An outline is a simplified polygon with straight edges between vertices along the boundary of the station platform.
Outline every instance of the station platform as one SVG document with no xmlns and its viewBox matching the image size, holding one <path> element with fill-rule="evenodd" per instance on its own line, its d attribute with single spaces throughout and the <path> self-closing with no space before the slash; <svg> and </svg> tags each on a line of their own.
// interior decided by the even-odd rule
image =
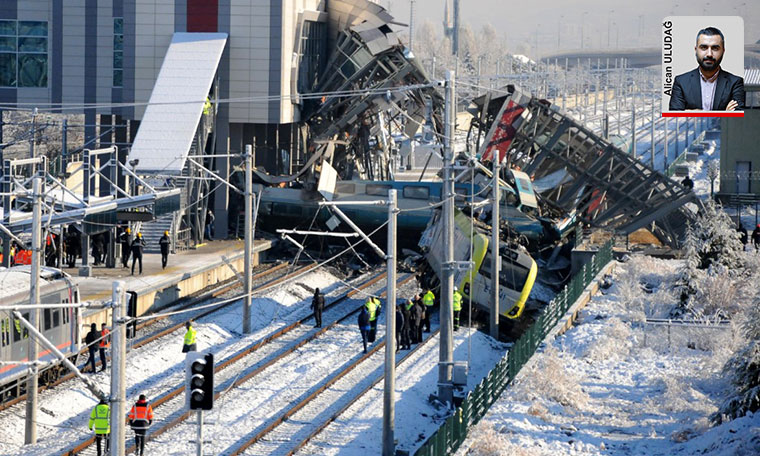
<svg viewBox="0 0 760 456">
<path fill-rule="evenodd" d="M 230 279 L 235 275 L 231 268 L 225 263 L 224 258 L 240 273 L 244 268 L 244 242 L 240 240 L 221 240 L 209 242 L 193 249 L 169 255 L 166 269 L 161 268 L 161 254 L 147 253 L 143 255 L 143 273 L 138 275 L 139 263 L 135 269 L 135 275 L 131 274 L 132 258 L 125 269 L 117 257 L 117 268 L 107 268 L 103 266 L 92 266 L 91 277 L 78 277 L 78 267 L 64 269 L 78 286 L 81 301 L 90 301 L 93 305 L 83 311 L 82 320 L 86 328 L 91 323 L 111 323 L 110 309 L 105 308 L 101 305 L 111 300 L 113 281 L 120 280 L 125 281 L 127 290 L 137 293 L 137 316 L 163 309 L 180 299 L 191 295 L 214 284 Z M 254 266 L 259 264 L 260 255 L 271 247 L 271 241 L 255 240 L 252 255 L 252 262 Z"/>
</svg>

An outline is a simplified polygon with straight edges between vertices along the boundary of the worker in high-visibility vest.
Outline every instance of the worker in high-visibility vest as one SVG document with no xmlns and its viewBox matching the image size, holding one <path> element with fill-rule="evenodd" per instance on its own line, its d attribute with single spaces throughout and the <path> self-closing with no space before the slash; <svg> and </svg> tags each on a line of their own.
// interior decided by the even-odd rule
<svg viewBox="0 0 760 456">
<path fill-rule="evenodd" d="M 453 314 L 454 318 L 453 325 L 453 330 L 456 331 L 459 329 L 460 313 L 462 305 L 462 296 L 457 287 L 455 285 L 453 295 Z"/>
<path fill-rule="evenodd" d="M 182 350 L 183 353 L 192 352 L 196 351 L 196 331 L 192 326 L 192 322 L 188 321 L 185 325 L 187 330 L 184 339 L 184 344 Z"/>
<path fill-rule="evenodd" d="M 207 96 L 205 100 L 203 110 L 203 114 L 208 116 L 209 115 L 211 114 L 211 109 L 212 105 L 208 96 Z"/>
<path fill-rule="evenodd" d="M 365 303 L 365 307 L 367 308 L 369 314 L 370 330 L 368 336 L 368 340 L 370 343 L 374 342 L 376 338 L 377 326 L 377 317 L 381 309 L 381 304 L 379 299 L 375 296 L 370 296 Z"/>
<path fill-rule="evenodd" d="M 88 427 L 90 430 L 94 430 L 96 439 L 97 453 L 98 456 L 102 456 L 102 441 L 105 441 L 105 453 L 108 453 L 109 449 L 110 419 L 110 409 L 108 404 L 105 399 L 101 399 L 99 403 L 91 412 Z"/>
<path fill-rule="evenodd" d="M 423 305 L 425 306 L 425 313 L 423 323 L 425 333 L 431 331 L 430 324 L 430 320 L 431 316 L 435 303 L 435 296 L 432 291 L 428 289 L 422 298 Z"/>
<path fill-rule="evenodd" d="M 135 434 L 135 455 L 144 456 L 145 436 L 146 432 L 152 423 L 153 419 L 153 410 L 150 404 L 148 403 L 145 395 L 141 394 L 138 400 L 130 411 L 128 417 L 129 423 Z"/>
</svg>

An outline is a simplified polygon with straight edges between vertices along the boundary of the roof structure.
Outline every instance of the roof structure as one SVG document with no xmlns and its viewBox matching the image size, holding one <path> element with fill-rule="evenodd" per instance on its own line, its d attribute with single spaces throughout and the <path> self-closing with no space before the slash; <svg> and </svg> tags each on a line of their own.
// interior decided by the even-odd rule
<svg viewBox="0 0 760 456">
<path fill-rule="evenodd" d="M 142 121 L 129 154 L 128 161 L 137 160 L 136 173 L 140 175 L 151 175 L 160 174 L 179 175 L 184 167 L 195 134 L 203 112 L 205 102 L 210 90 L 228 37 L 227 33 L 175 33 L 166 54 Z"/>
</svg>

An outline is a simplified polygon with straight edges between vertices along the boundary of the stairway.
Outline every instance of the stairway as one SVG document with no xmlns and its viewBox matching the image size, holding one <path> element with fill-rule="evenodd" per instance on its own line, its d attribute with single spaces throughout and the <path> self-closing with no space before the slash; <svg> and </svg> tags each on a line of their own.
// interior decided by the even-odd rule
<svg viewBox="0 0 760 456">
<path fill-rule="evenodd" d="M 164 231 L 169 231 L 171 237 L 173 237 L 173 225 L 174 215 L 168 215 L 147 223 L 143 223 L 141 230 L 145 244 L 145 253 L 159 253 L 160 251 L 159 239 L 163 236 Z"/>
</svg>

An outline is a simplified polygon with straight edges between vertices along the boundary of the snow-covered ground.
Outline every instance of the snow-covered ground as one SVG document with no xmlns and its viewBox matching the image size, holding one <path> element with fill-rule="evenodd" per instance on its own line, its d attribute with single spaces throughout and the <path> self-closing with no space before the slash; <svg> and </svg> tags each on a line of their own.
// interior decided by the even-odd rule
<svg viewBox="0 0 760 456">
<path fill-rule="evenodd" d="M 708 417 L 717 410 L 730 386 L 722 371 L 724 363 L 736 348 L 735 328 L 672 328 L 669 337 L 667 329 L 644 324 L 645 318 L 665 317 L 677 301 L 672 289 L 680 261 L 637 256 L 616 268 L 612 287 L 594 298 L 583 311 L 576 326 L 544 346 L 542 352 L 535 355 L 471 434 L 457 455 L 672 455 L 760 455 L 760 415 L 748 416 L 712 428 Z M 642 284 L 655 289 L 647 294 Z"/>
</svg>

